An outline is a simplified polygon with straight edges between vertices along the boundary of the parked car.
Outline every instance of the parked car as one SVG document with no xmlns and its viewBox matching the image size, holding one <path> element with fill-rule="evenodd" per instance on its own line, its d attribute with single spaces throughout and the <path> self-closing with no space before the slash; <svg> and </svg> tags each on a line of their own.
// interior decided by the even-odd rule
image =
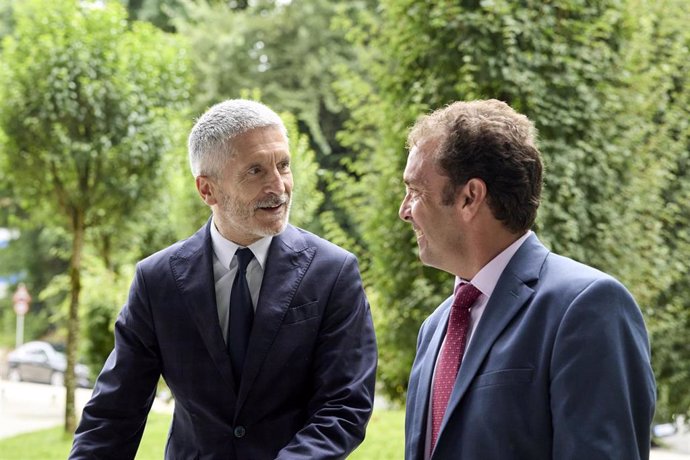
<svg viewBox="0 0 690 460">
<path fill-rule="evenodd" d="M 66 356 L 49 343 L 41 341 L 32 341 L 19 346 L 8 354 L 8 381 L 21 381 L 47 383 L 58 386 L 64 385 L 64 375 L 66 368 Z M 84 387 L 90 387 L 89 373 L 87 366 L 78 363 L 75 367 L 75 373 L 77 386 Z"/>
</svg>

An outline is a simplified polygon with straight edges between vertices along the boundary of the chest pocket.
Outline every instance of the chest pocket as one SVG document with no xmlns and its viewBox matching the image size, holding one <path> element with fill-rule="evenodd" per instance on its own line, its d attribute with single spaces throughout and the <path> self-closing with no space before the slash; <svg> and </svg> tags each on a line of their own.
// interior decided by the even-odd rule
<svg viewBox="0 0 690 460">
<path fill-rule="evenodd" d="M 534 371 L 532 368 L 518 368 L 516 369 L 505 369 L 487 372 L 476 377 L 471 388 L 473 390 L 484 388 L 531 383 Z"/>
<path fill-rule="evenodd" d="M 286 311 L 283 322 L 283 325 L 298 323 L 319 316 L 320 312 L 318 301 L 314 301 L 305 304 L 290 308 Z"/>
</svg>

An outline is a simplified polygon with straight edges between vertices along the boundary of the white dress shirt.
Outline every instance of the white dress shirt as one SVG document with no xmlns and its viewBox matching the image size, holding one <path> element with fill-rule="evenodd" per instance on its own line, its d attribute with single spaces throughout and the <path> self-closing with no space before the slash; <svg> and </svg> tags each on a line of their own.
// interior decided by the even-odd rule
<svg viewBox="0 0 690 460">
<path fill-rule="evenodd" d="M 223 237 L 213 223 L 210 230 L 214 254 L 213 265 L 217 310 L 223 337 L 227 341 L 227 331 L 228 327 L 231 290 L 237 272 L 238 264 L 235 253 L 241 246 Z M 269 236 L 260 239 L 247 247 L 255 254 L 246 269 L 248 286 L 255 311 L 263 279 L 264 270 L 269 248 L 273 237 Z"/>
<path fill-rule="evenodd" d="M 471 309 L 470 330 L 465 348 L 466 352 L 470 349 L 470 344 L 477 326 L 501 275 L 508 264 L 514 255 L 524 242 L 533 232 L 529 231 L 522 236 L 505 249 L 484 266 L 480 270 L 469 282 L 482 292 Z M 426 438 L 424 454 L 424 459 L 427 460 L 431 457 L 431 401 L 433 397 L 433 380 L 436 370 L 436 363 L 429 394 L 429 402 L 427 414 L 427 421 Z M 455 286 L 462 283 L 466 283 L 469 281 L 456 277 Z M 445 337 L 441 348 L 437 357 L 441 355 L 441 350 L 445 345 Z"/>
</svg>

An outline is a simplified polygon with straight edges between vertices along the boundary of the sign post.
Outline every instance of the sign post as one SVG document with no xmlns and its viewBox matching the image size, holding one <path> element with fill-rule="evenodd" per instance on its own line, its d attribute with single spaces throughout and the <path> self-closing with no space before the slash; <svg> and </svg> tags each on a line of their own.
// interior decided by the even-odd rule
<svg viewBox="0 0 690 460">
<path fill-rule="evenodd" d="M 20 283 L 13 296 L 14 310 L 17 316 L 16 337 L 16 345 L 17 347 L 23 344 L 24 322 L 24 318 L 29 310 L 29 305 L 31 301 L 31 297 L 24 283 Z"/>
</svg>

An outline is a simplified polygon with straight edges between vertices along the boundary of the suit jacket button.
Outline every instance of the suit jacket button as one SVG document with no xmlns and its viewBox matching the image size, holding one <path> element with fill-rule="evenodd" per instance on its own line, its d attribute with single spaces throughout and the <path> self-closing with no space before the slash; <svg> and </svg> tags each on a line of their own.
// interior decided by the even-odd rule
<svg viewBox="0 0 690 460">
<path fill-rule="evenodd" d="M 241 438 L 245 436 L 246 432 L 246 431 L 245 427 L 241 426 L 237 426 L 236 428 L 235 426 L 233 433 L 236 438 Z"/>
</svg>

